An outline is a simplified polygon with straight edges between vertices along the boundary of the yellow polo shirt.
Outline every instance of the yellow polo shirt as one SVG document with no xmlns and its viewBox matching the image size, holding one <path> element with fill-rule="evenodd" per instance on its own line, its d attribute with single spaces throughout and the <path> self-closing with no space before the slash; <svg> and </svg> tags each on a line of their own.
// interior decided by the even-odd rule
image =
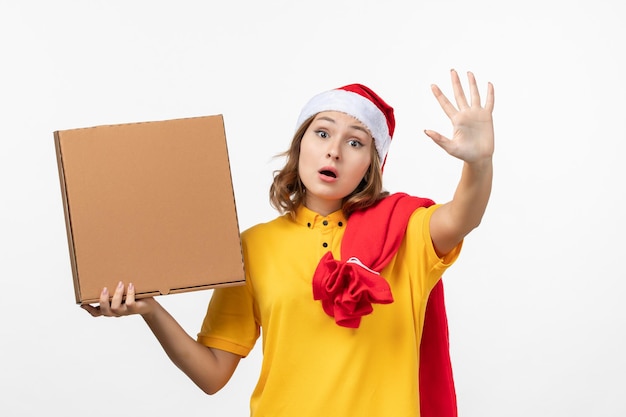
<svg viewBox="0 0 626 417">
<path fill-rule="evenodd" d="M 320 258 L 330 249 L 339 260 L 341 242 L 347 222 L 340 210 L 325 217 L 300 206 L 294 222 L 287 214 L 242 232 L 243 249 L 247 280 L 244 286 L 215 289 L 197 341 L 203 344 L 244 356 L 248 355 L 262 331 L 263 359 L 260 377 L 250 400 L 251 417 L 306 417 L 388 416 L 419 417 L 419 392 L 418 381 L 419 347 L 426 304 L 430 291 L 444 272 L 458 257 L 462 244 L 443 258 L 437 257 L 429 233 L 429 220 L 437 205 L 426 208 L 419 208 L 411 215 L 405 237 L 396 255 L 380 274 L 390 283 L 394 301 L 390 304 L 375 304 L 373 313 L 363 317 L 359 329 L 340 327 L 323 310 L 321 302 L 313 299 L 312 278 Z"/>
</svg>

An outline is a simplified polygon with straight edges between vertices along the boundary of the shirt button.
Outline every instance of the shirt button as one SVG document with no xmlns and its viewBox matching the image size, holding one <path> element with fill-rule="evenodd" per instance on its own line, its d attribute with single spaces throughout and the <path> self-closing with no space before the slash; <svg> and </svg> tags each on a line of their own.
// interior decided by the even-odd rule
<svg viewBox="0 0 626 417">
<path fill-rule="evenodd" d="M 323 223 L 324 226 L 327 226 L 328 225 L 328 221 L 326 220 L 324 220 Z"/>
<path fill-rule="evenodd" d="M 324 242 L 322 246 L 325 248 L 329 247 L 328 246 L 328 243 Z"/>
</svg>

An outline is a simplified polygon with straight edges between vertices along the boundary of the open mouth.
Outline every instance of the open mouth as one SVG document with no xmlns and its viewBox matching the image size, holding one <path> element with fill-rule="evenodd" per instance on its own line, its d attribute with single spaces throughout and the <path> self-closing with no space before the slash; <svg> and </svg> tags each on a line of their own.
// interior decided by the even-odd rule
<svg viewBox="0 0 626 417">
<path fill-rule="evenodd" d="M 322 175 L 330 177 L 335 178 L 337 177 L 336 173 L 330 170 L 321 170 L 318 172 Z"/>
</svg>

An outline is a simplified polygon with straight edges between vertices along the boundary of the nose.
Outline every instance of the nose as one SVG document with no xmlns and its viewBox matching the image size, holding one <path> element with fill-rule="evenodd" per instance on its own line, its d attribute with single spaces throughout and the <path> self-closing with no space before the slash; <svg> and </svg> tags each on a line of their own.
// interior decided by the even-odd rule
<svg viewBox="0 0 626 417">
<path fill-rule="evenodd" d="M 340 156 L 340 152 L 339 143 L 336 141 L 330 141 L 328 145 L 327 153 L 326 157 L 335 160 L 339 160 Z"/>
</svg>

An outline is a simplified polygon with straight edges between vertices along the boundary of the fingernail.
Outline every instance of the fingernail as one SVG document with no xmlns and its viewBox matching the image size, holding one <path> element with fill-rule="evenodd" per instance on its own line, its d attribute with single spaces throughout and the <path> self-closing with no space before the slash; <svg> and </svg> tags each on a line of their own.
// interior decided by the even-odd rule
<svg viewBox="0 0 626 417">
<path fill-rule="evenodd" d="M 117 287 L 120 288 L 124 287 L 123 286 L 123 282 L 121 281 L 119 282 Z"/>
<path fill-rule="evenodd" d="M 132 283 L 129 283 L 128 286 L 128 291 L 130 291 L 134 289 L 134 287 Z"/>
<path fill-rule="evenodd" d="M 104 287 L 102 291 L 102 294 L 105 295 L 109 292 L 108 291 L 107 287 Z"/>
</svg>

